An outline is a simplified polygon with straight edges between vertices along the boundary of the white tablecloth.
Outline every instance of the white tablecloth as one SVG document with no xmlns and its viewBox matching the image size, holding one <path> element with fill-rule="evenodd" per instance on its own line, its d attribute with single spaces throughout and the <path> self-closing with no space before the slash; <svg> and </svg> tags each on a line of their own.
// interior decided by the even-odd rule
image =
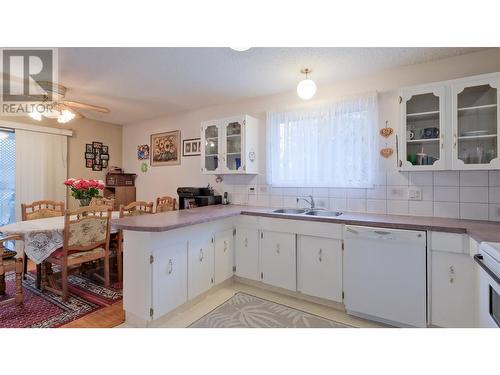
<svg viewBox="0 0 500 375">
<path fill-rule="evenodd" d="M 12 223 L 0 228 L 0 232 L 4 235 L 18 235 L 22 236 L 24 245 L 23 250 L 26 254 L 34 263 L 39 264 L 57 249 L 63 246 L 64 216 L 50 218 L 31 220 Z M 119 217 L 119 211 L 112 211 L 112 219 Z M 116 232 L 112 228 L 111 232 Z"/>
</svg>

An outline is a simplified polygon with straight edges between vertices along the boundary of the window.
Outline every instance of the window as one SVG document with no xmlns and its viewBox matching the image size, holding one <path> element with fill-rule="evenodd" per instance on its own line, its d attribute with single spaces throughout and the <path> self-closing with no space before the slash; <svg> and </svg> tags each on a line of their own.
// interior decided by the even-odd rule
<svg viewBox="0 0 500 375">
<path fill-rule="evenodd" d="M 13 131 L 6 129 L 0 129 L 0 212 L 0 227 L 15 221 L 15 167 L 16 163 L 15 134 Z"/>
<path fill-rule="evenodd" d="M 361 188 L 372 187 L 378 160 L 378 124 L 377 95 L 373 94 L 352 100 L 345 101 L 307 110 L 267 113 L 267 175 L 269 183 L 273 186 L 286 187 L 346 187 Z"/>
</svg>

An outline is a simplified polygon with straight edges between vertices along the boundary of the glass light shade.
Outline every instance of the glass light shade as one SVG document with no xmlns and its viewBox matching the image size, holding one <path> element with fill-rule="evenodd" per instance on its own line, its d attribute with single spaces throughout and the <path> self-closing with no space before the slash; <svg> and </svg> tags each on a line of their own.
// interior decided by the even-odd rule
<svg viewBox="0 0 500 375">
<path fill-rule="evenodd" d="M 311 98 L 315 95 L 317 88 L 317 87 L 314 81 L 310 79 L 306 79 L 301 81 L 300 81 L 297 86 L 297 92 L 298 96 L 302 99 L 307 100 Z"/>
<path fill-rule="evenodd" d="M 39 121 L 43 120 L 42 119 L 42 114 L 36 111 L 34 112 L 29 113 L 29 116 L 33 119 Z"/>
<path fill-rule="evenodd" d="M 65 109 L 65 110 L 62 111 L 60 116 L 58 118 L 58 123 L 66 123 L 70 121 L 75 118 L 75 114 L 70 111 Z"/>
</svg>

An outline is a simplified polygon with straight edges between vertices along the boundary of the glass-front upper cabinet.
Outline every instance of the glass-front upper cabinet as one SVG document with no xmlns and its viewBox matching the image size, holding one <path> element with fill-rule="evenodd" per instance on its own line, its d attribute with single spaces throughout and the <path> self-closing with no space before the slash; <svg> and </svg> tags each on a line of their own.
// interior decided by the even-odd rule
<svg viewBox="0 0 500 375">
<path fill-rule="evenodd" d="M 218 171 L 219 167 L 219 156 L 220 130 L 219 125 L 215 123 L 205 124 L 202 127 L 202 167 L 202 171 L 213 172 Z"/>
<path fill-rule="evenodd" d="M 402 120 L 401 118 L 402 129 L 399 136 L 402 138 L 400 144 L 402 149 L 398 151 L 398 165 L 401 170 L 424 170 L 443 169 L 445 161 L 444 142 L 445 110 L 445 88 L 442 86 L 419 86 L 402 90 L 400 99 Z"/>
<path fill-rule="evenodd" d="M 452 163 L 453 169 L 485 169 L 500 168 L 498 135 L 500 130 L 500 119 L 498 111 L 499 93 L 498 87 L 499 79 L 494 77 L 477 80 L 461 80 L 452 85 L 452 124 L 453 134 Z"/>
<path fill-rule="evenodd" d="M 225 154 L 223 158 L 225 162 L 226 169 L 229 171 L 237 171 L 242 169 L 242 140 L 243 128 L 242 121 L 235 120 L 233 121 L 225 122 Z"/>
</svg>

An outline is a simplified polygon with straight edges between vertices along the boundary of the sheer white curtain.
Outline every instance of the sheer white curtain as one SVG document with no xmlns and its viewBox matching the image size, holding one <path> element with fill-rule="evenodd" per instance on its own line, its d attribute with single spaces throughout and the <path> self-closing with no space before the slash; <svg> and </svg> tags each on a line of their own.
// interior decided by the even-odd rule
<svg viewBox="0 0 500 375">
<path fill-rule="evenodd" d="M 66 188 L 62 183 L 67 177 L 67 136 L 32 131 L 20 130 L 16 130 L 16 212 L 17 220 L 21 219 L 20 210 L 21 203 L 30 203 L 36 200 L 58 200 L 66 202 Z"/>
<path fill-rule="evenodd" d="M 358 98 L 330 104 L 313 109 L 282 112 L 271 112 L 267 114 L 267 179 L 272 186 L 290 187 L 345 187 L 364 188 L 373 186 L 374 176 L 377 166 L 378 156 L 377 152 L 378 114 L 377 96 L 375 92 Z"/>
</svg>

